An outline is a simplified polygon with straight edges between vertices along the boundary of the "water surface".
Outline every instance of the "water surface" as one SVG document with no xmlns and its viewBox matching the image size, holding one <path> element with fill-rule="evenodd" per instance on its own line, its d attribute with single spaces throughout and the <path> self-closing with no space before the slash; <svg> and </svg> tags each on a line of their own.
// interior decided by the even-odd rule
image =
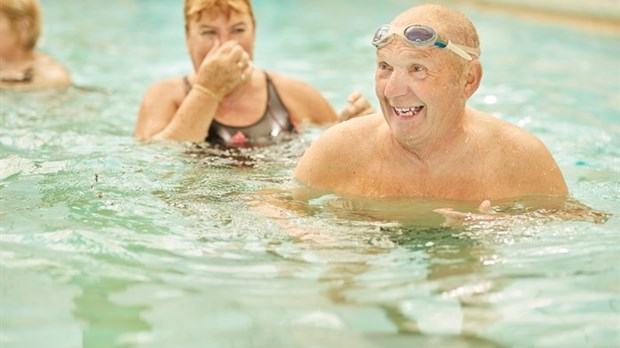
<svg viewBox="0 0 620 348">
<path fill-rule="evenodd" d="M 443 205 L 472 212 L 473 204 L 422 200 L 355 200 L 328 194 L 305 203 L 294 199 L 291 173 L 300 155 L 322 130 L 311 127 L 291 142 L 256 150 L 224 151 L 184 144 L 142 144 L 131 137 L 139 103 L 147 87 L 156 80 L 185 74 L 190 67 L 184 44 L 181 3 L 139 0 L 111 0 L 103 4 L 73 0 L 44 0 L 45 32 L 41 48 L 63 61 L 71 69 L 77 86 L 63 91 L 1 92 L 0 270 L 1 278 L 0 344 L 4 347 L 479 347 L 607 347 L 620 345 L 620 220 L 620 121 L 620 47 L 615 36 L 514 18 L 505 13 L 463 8 L 478 26 L 483 44 L 484 80 L 470 105 L 526 128 L 544 141 L 561 167 L 575 201 L 612 214 L 603 224 L 595 219 L 556 221 L 545 211 L 530 209 L 521 202 L 497 202 L 496 209 L 510 218 L 450 227 L 432 209 Z M 368 44 L 374 29 L 408 6 L 408 1 L 377 1 L 255 2 L 258 31 L 256 66 L 301 78 L 320 90 L 340 109 L 350 91 L 357 88 L 373 99 L 374 48 Z"/>
</svg>

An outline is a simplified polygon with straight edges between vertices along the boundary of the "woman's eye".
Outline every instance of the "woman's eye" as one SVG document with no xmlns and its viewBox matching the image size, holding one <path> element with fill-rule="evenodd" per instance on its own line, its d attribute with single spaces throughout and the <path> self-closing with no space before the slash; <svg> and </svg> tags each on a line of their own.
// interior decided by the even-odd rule
<svg viewBox="0 0 620 348">
<path fill-rule="evenodd" d="M 236 28 L 238 29 L 234 29 L 234 33 L 237 34 L 241 34 L 245 33 L 246 29 L 244 28 Z"/>
<path fill-rule="evenodd" d="M 201 35 L 204 36 L 211 36 L 216 35 L 216 32 L 212 30 L 205 30 L 201 32 Z"/>
</svg>

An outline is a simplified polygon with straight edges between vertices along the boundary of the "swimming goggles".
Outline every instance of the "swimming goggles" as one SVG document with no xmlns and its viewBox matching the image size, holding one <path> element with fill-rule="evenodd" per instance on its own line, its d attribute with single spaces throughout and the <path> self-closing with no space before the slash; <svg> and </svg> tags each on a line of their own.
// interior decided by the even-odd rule
<svg viewBox="0 0 620 348">
<path fill-rule="evenodd" d="M 395 34 L 401 36 L 408 45 L 415 47 L 427 47 L 434 46 L 449 49 L 461 57 L 468 61 L 474 60 L 472 56 L 479 57 L 477 50 L 469 47 L 454 44 L 440 36 L 433 28 L 425 25 L 415 24 L 404 27 L 392 27 L 386 24 L 379 27 L 375 33 L 371 43 L 376 47 L 379 48 L 387 44 L 390 37 Z"/>
</svg>

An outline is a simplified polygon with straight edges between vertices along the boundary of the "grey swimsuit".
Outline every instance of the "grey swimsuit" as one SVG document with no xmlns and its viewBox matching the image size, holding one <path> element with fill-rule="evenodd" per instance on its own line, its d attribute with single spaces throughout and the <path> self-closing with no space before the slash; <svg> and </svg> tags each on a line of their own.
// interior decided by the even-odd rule
<svg viewBox="0 0 620 348">
<path fill-rule="evenodd" d="M 265 114 L 255 123 L 244 127 L 236 127 L 225 125 L 213 119 L 207 135 L 206 141 L 228 146 L 243 147 L 268 144 L 273 142 L 282 135 L 289 134 L 296 132 L 296 127 L 288 111 L 281 101 L 269 75 L 265 72 L 268 94 Z M 185 76 L 184 80 L 187 92 L 191 89 L 189 82 Z"/>
</svg>

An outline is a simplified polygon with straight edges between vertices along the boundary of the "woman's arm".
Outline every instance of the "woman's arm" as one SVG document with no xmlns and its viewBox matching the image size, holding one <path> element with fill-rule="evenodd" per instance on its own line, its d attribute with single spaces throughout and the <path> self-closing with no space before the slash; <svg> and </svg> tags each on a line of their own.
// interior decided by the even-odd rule
<svg viewBox="0 0 620 348">
<path fill-rule="evenodd" d="M 248 82 L 242 77 L 251 76 L 253 69 L 253 64 L 247 64 L 244 69 L 240 69 L 238 64 L 245 52 L 242 47 L 232 40 L 220 46 L 216 44 L 207 55 L 196 73 L 194 84 L 187 97 L 179 98 L 179 88 L 175 89 L 176 96 L 170 96 L 170 91 L 165 83 L 154 85 L 147 93 L 140 109 L 140 115 L 136 129 L 136 136 L 145 139 L 163 139 L 199 142 L 204 141 L 219 105 L 220 100 L 242 83 Z"/>
<path fill-rule="evenodd" d="M 186 97 L 183 86 L 174 86 L 173 82 L 165 81 L 153 85 L 147 92 L 141 104 L 138 120 L 135 131 L 135 136 L 143 140 L 150 139 L 162 139 L 186 141 L 201 142 L 205 140 L 208 129 L 217 111 L 219 99 L 201 92 L 193 88 Z"/>
</svg>

